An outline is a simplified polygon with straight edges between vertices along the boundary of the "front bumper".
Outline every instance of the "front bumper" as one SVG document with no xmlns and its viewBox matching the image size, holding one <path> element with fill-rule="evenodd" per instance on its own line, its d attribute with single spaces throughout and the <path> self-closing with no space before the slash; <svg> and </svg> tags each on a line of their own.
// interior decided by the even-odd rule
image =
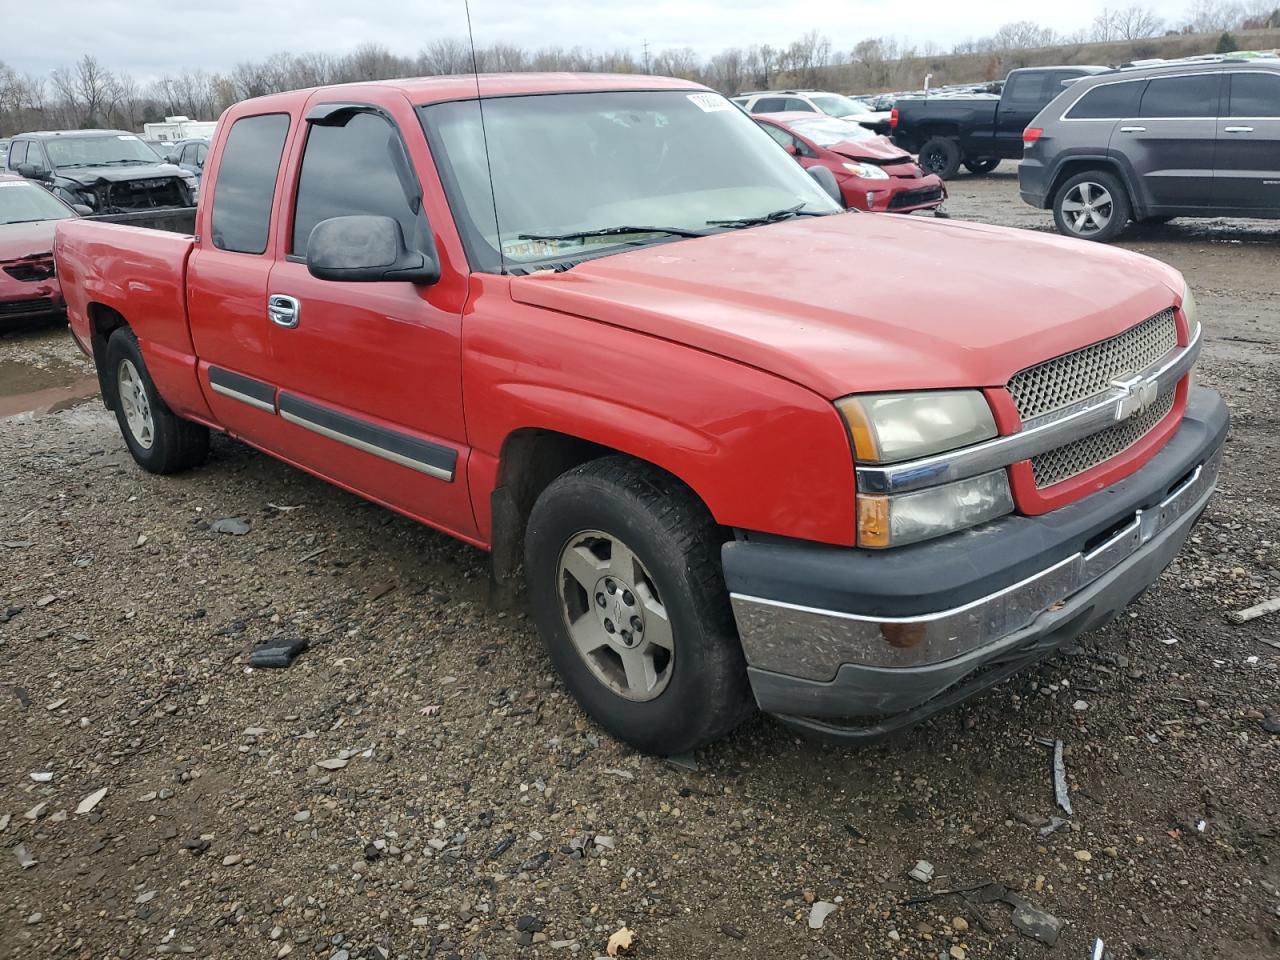
<svg viewBox="0 0 1280 960">
<path fill-rule="evenodd" d="M 919 178 L 892 177 L 888 180 L 870 180 L 859 178 L 852 178 L 845 187 L 846 200 L 852 205 L 871 212 L 909 213 L 917 211 L 935 209 L 941 206 L 948 197 L 944 182 L 933 174 Z"/>
<path fill-rule="evenodd" d="M 1145 590 L 1172 560 L 1214 491 L 1227 425 L 1227 410 L 1216 393 L 1193 389 L 1184 419 L 1168 444 L 1135 474 L 1083 500 L 1039 517 L 1011 516 L 968 532 L 892 551 L 866 551 L 774 540 L 739 540 L 724 546 L 724 567 L 755 696 L 761 708 L 799 726 L 842 740 L 867 739 L 915 723 L 1000 681 L 1078 634 L 1106 623 Z M 856 726 L 828 721 L 858 718 Z"/>
</svg>

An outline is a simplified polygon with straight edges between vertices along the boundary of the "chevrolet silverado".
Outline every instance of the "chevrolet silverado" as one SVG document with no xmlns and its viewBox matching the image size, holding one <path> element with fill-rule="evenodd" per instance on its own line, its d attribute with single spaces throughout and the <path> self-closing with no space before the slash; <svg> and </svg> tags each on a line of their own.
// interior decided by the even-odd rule
<svg viewBox="0 0 1280 960">
<path fill-rule="evenodd" d="M 75 340 L 92 358 L 129 450 L 143 469 L 164 474 L 199 465 L 216 430 L 489 552 L 496 585 L 525 584 L 533 620 L 566 687 L 606 730 L 648 752 L 680 753 L 725 734 L 757 707 L 811 733 L 853 743 L 913 724 L 997 682 L 1116 615 L 1161 575 L 1213 493 L 1228 418 L 1221 399 L 1191 382 L 1202 335 L 1193 297 L 1176 270 L 1136 254 L 995 226 L 847 213 L 766 133 L 722 96 L 690 82 L 639 77 L 518 74 L 409 80 L 304 90 L 249 100 L 230 108 L 217 126 L 193 236 L 72 219 L 59 224 L 55 255 Z"/>
</svg>

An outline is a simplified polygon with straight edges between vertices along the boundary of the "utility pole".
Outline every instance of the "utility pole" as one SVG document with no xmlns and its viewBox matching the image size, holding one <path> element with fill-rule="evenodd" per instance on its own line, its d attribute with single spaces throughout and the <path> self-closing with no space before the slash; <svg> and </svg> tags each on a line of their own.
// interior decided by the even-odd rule
<svg viewBox="0 0 1280 960">
<path fill-rule="evenodd" d="M 649 43 L 647 39 L 644 39 L 642 43 L 642 55 L 645 74 L 651 74 L 651 69 Z"/>
</svg>

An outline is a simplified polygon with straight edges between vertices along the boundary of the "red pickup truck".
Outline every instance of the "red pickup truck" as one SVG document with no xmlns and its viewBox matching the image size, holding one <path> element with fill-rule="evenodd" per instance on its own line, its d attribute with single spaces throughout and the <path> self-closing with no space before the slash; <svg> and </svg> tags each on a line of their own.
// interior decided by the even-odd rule
<svg viewBox="0 0 1280 960">
<path fill-rule="evenodd" d="M 1169 564 L 1213 492 L 1228 420 L 1222 400 L 1191 381 L 1202 334 L 1193 299 L 1177 271 L 1135 254 L 1019 230 L 847 213 L 749 117 L 703 86 L 649 77 L 511 75 L 407 80 L 300 91 L 241 102 L 223 116 L 211 148 L 194 237 L 76 220 L 60 223 L 55 252 L 75 339 L 95 359 L 103 393 L 138 464 L 160 474 L 198 465 L 215 429 L 491 553 L 497 583 L 526 583 L 533 618 L 564 683 L 600 725 L 645 751 L 678 753 L 725 734 L 757 706 L 804 731 L 853 742 L 908 725 L 981 690 L 1117 614 Z"/>
</svg>

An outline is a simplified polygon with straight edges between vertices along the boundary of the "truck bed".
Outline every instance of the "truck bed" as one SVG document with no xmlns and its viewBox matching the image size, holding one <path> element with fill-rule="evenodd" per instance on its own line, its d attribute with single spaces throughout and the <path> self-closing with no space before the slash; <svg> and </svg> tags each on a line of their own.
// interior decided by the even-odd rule
<svg viewBox="0 0 1280 960">
<path fill-rule="evenodd" d="M 55 243 L 55 258 L 73 334 L 84 351 L 99 359 L 115 315 L 126 317 L 138 340 L 151 375 L 165 398 L 181 398 L 200 395 L 195 379 L 195 356 L 188 323 L 185 289 L 187 262 L 194 245 L 194 236 L 166 230 L 106 222 L 89 217 L 59 221 Z M 198 408 L 182 411 L 194 416 L 208 415 Z"/>
</svg>

